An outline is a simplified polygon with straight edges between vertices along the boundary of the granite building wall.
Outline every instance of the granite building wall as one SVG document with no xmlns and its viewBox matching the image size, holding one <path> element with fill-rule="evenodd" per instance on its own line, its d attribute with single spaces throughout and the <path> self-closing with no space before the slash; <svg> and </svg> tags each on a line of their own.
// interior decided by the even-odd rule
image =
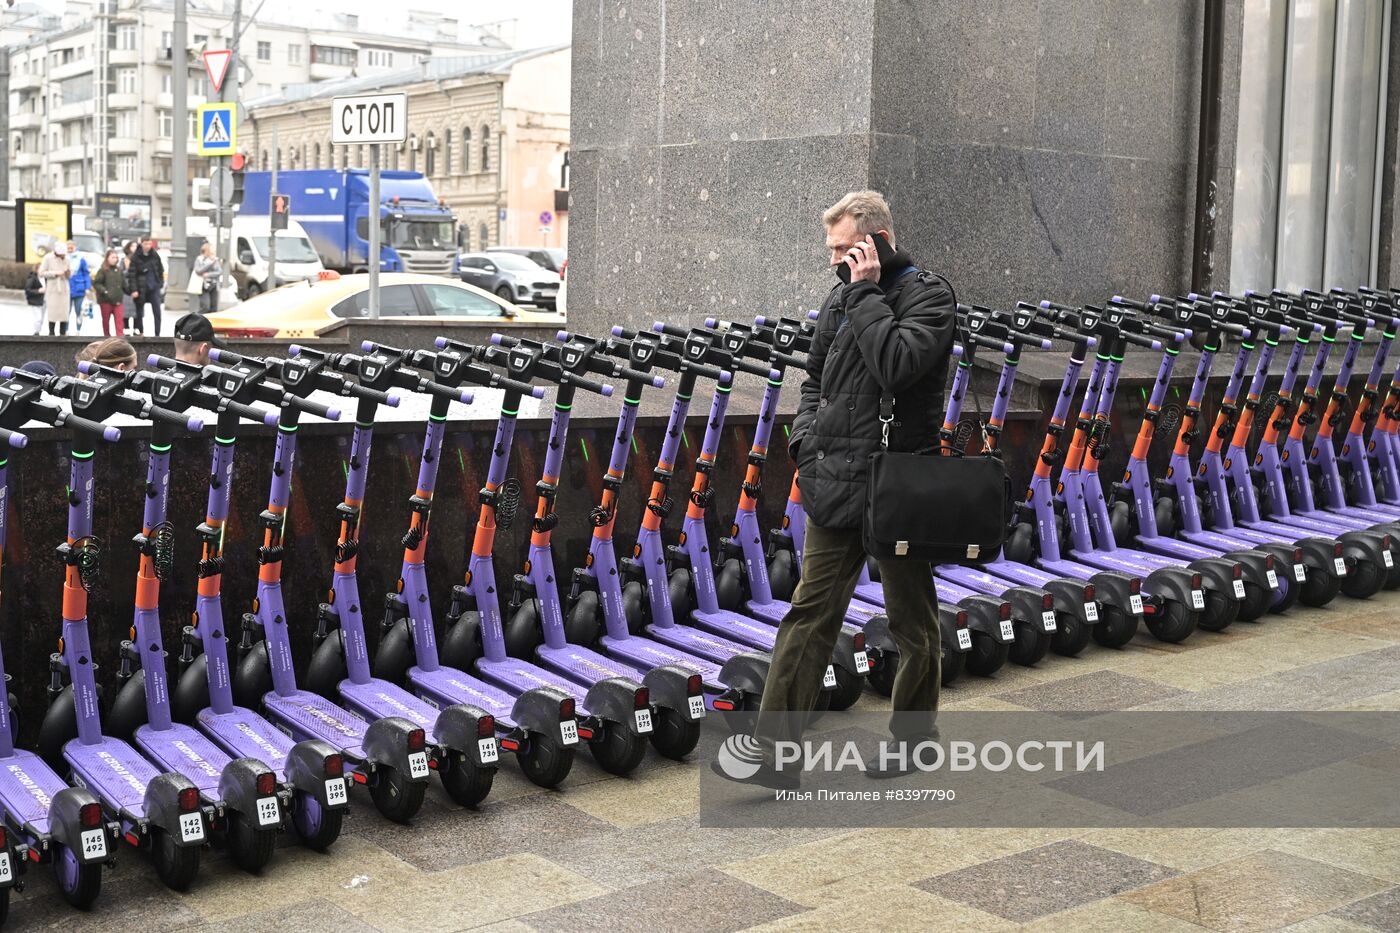
<svg viewBox="0 0 1400 933">
<path fill-rule="evenodd" d="M 581 0 L 575 5 L 569 314 L 578 329 L 663 317 L 695 323 L 712 314 L 789 313 L 818 304 L 831 282 L 819 213 L 847 190 L 873 185 L 891 196 L 899 239 L 923 264 L 949 274 L 964 301 L 1001 302 L 1047 295 L 1070 301 L 1185 287 L 1189 284 L 1202 21 L 1198 0 L 795 0 L 785 3 L 732 0 L 704 6 L 655 0 Z M 1226 0 L 1222 140 L 1233 140 L 1239 60 L 1240 0 Z M 1230 197 L 1222 187 L 1217 217 L 1216 279 L 1227 282 Z M 1216 177 L 1232 178 L 1233 156 L 1224 145 Z"/>
</svg>

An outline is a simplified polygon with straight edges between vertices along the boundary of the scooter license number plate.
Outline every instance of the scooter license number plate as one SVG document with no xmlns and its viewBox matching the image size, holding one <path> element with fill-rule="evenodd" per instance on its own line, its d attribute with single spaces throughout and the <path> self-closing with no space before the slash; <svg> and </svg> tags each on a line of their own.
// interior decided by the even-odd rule
<svg viewBox="0 0 1400 933">
<path fill-rule="evenodd" d="M 1130 597 L 1130 609 L 1134 615 L 1144 615 L 1144 606 L 1141 596 L 1133 593 Z"/>
<path fill-rule="evenodd" d="M 99 828 L 81 832 L 80 837 L 81 854 L 83 858 L 89 860 L 106 858 L 107 854 L 106 831 Z"/>
<path fill-rule="evenodd" d="M 1266 571 L 1266 579 L 1270 589 L 1278 589 L 1278 578 L 1277 574 L 1274 570 L 1270 569 Z"/>
<path fill-rule="evenodd" d="M 0 884 L 9 884 L 13 879 L 13 870 L 9 852 L 0 853 Z"/>
<path fill-rule="evenodd" d="M 430 771 L 426 752 L 415 752 L 408 755 L 409 773 L 410 777 L 416 779 L 428 777 Z"/>
<path fill-rule="evenodd" d="M 186 843 L 198 842 L 204 840 L 204 833 L 203 818 L 201 813 L 194 813 L 180 814 L 178 822 L 181 840 Z"/>
<path fill-rule="evenodd" d="M 634 714 L 636 727 L 639 734 L 648 734 L 652 732 L 653 727 L 651 710 L 647 709 L 637 709 Z"/>
<path fill-rule="evenodd" d="M 1099 619 L 1098 607 L 1096 602 L 1086 602 L 1084 605 L 1086 620 L 1091 623 L 1097 623 Z"/>
<path fill-rule="evenodd" d="M 497 741 L 494 737 L 479 739 L 478 746 L 478 751 L 480 760 L 482 764 L 493 764 L 498 762 L 499 758 L 499 753 Z"/>
<path fill-rule="evenodd" d="M 1334 566 L 1337 576 L 1341 577 L 1346 576 L 1347 570 L 1344 558 L 1338 557 L 1334 559 Z"/>
<path fill-rule="evenodd" d="M 564 745 L 575 745 L 578 741 L 577 722 L 571 719 L 560 722 L 560 729 L 561 739 Z"/>
<path fill-rule="evenodd" d="M 1382 558 L 1385 568 L 1390 569 L 1394 568 L 1394 559 L 1390 550 L 1387 548 L 1382 551 Z"/>
<path fill-rule="evenodd" d="M 1055 613 L 1051 610 L 1042 611 L 1042 624 L 1044 633 L 1054 633 L 1056 629 Z"/>
<path fill-rule="evenodd" d="M 957 641 L 960 651 L 966 652 L 971 650 L 972 646 L 972 638 L 969 630 L 960 628 L 957 632 Z"/>
<path fill-rule="evenodd" d="M 1010 620 L 1000 620 L 1000 631 L 1001 637 L 1004 642 L 1009 642 L 1014 641 L 1014 629 Z"/>
<path fill-rule="evenodd" d="M 336 806 L 348 804 L 348 797 L 346 783 L 344 778 L 338 777 L 329 779 L 325 783 L 326 802 L 328 806 Z"/>
<path fill-rule="evenodd" d="M 706 707 L 702 696 L 692 696 L 688 698 L 689 713 L 692 719 L 697 719 L 705 717 L 706 713 Z"/>
<path fill-rule="evenodd" d="M 837 681 L 834 666 L 828 664 L 823 679 L 823 687 L 826 689 L 834 689 L 837 685 Z"/>
<path fill-rule="evenodd" d="M 276 797 L 265 797 L 257 800 L 257 819 L 260 827 L 266 827 L 280 824 L 281 820 L 280 806 Z"/>
<path fill-rule="evenodd" d="M 1205 607 L 1205 598 L 1202 590 L 1191 590 L 1191 597 L 1192 607 L 1197 610 L 1203 610 Z"/>
<path fill-rule="evenodd" d="M 1295 581 L 1299 583 L 1306 583 L 1306 566 L 1302 563 L 1298 563 L 1293 565 L 1293 570 Z"/>
<path fill-rule="evenodd" d="M 1243 600 L 1245 597 L 1245 587 L 1243 581 L 1239 579 L 1235 579 L 1233 582 L 1233 589 L 1236 600 Z"/>
<path fill-rule="evenodd" d="M 868 656 L 864 650 L 854 652 L 854 661 L 857 674 L 864 675 L 869 674 L 870 666 Z"/>
</svg>

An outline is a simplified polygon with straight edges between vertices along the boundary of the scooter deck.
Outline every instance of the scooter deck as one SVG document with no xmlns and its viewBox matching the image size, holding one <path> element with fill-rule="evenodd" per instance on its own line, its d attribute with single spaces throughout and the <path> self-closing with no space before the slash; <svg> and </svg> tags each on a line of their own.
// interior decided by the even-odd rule
<svg viewBox="0 0 1400 933">
<path fill-rule="evenodd" d="M 577 684 L 587 686 L 607 678 L 622 677 L 639 680 L 644 672 L 617 659 L 583 647 L 570 644 L 558 648 L 542 645 L 537 650 L 537 659 L 542 667 L 569 678 Z M 699 666 L 699 662 L 693 659 L 683 659 L 664 663 L 677 664 L 705 677 Z"/>
<path fill-rule="evenodd" d="M 553 687 L 574 698 L 577 715 L 588 715 L 579 686 L 566 677 L 532 663 L 513 658 L 493 662 L 482 656 L 476 662 L 477 673 L 484 679 L 511 692 L 519 694 L 542 687 Z"/>
<path fill-rule="evenodd" d="M 755 651 L 752 647 L 693 627 L 680 625 L 662 626 L 651 624 L 646 627 L 647 636 L 659 643 L 721 664 L 737 654 Z M 624 641 L 605 638 L 604 642 L 610 645 L 626 643 Z"/>
<path fill-rule="evenodd" d="M 11 756 L 0 761 L 0 804 L 12 825 L 24 826 L 37 835 L 47 835 L 50 830 L 50 802 L 55 795 L 69 786 L 37 754 L 16 749 Z"/>
<path fill-rule="evenodd" d="M 361 742 L 369 725 L 363 718 L 332 703 L 319 695 L 298 690 L 284 696 L 272 691 L 264 695 L 264 704 L 270 717 L 285 723 L 299 740 L 314 738 L 323 740 L 354 758 L 362 759 L 366 756 Z"/>
<path fill-rule="evenodd" d="M 230 712 L 221 714 L 207 708 L 200 710 L 196 715 L 196 724 L 211 740 L 231 756 L 255 758 L 273 769 L 279 782 L 285 782 L 285 762 L 294 744 L 291 738 L 271 722 L 256 712 L 243 707 L 234 707 Z"/>
<path fill-rule="evenodd" d="M 434 744 L 438 744 L 435 732 L 439 709 L 395 684 L 378 678 L 371 678 L 367 683 L 357 683 L 347 678 L 339 683 L 339 694 L 350 710 L 368 719 L 375 719 L 393 716 L 403 717 L 426 731 Z"/>
<path fill-rule="evenodd" d="M 147 786 L 161 773 L 130 744 L 122 740 L 104 736 L 97 743 L 85 744 L 75 738 L 64 746 L 64 757 L 86 784 L 111 809 L 115 809 L 131 819 L 145 818 L 144 801 Z"/>
<path fill-rule="evenodd" d="M 605 635 L 600 643 L 608 654 L 643 672 L 662 666 L 672 664 L 690 668 L 700 674 L 706 687 L 712 690 L 721 690 L 725 687 L 720 679 L 720 665 L 705 657 L 675 649 L 654 640 L 637 636 L 618 638 Z M 746 647 L 735 643 L 726 643 L 719 639 L 710 639 L 713 644 L 723 650 L 732 649 L 731 656 L 748 651 Z M 542 649 L 540 659 L 549 664 L 549 658 Z"/>
<path fill-rule="evenodd" d="M 748 616 L 775 626 L 779 625 L 783 619 L 791 609 L 791 602 L 782 600 L 773 599 L 766 603 L 751 601 L 745 604 L 745 611 Z M 844 614 L 844 623 L 857 629 L 862 629 L 873 618 L 884 615 L 883 610 L 877 609 L 866 604 L 853 601 L 848 606 Z"/>
<path fill-rule="evenodd" d="M 777 626 L 768 622 L 762 622 L 744 615 L 725 610 L 706 612 L 698 610 L 693 610 L 688 621 L 692 626 L 712 633 L 728 637 L 754 648 L 770 652 L 776 642 Z"/>
<path fill-rule="evenodd" d="M 1169 557 L 1177 561 L 1191 561 L 1201 559 L 1221 557 L 1220 550 L 1188 541 L 1161 535 L 1153 536 L 1137 535 L 1133 538 L 1136 549 L 1153 556 Z"/>
<path fill-rule="evenodd" d="M 443 667 L 430 671 L 415 666 L 409 670 L 408 679 L 410 684 L 425 701 L 440 708 L 461 703 L 469 703 L 480 707 L 495 718 L 499 727 L 513 728 L 515 724 L 513 717 L 514 698 L 503 691 L 455 668 Z"/>
<path fill-rule="evenodd" d="M 134 735 L 135 745 L 160 768 L 186 776 L 193 782 L 203 796 L 212 801 L 218 800 L 219 781 L 224 769 L 231 761 L 231 757 L 196 729 L 182 724 L 174 724 L 168 729 L 158 730 L 147 724 L 137 728 Z"/>
<path fill-rule="evenodd" d="M 856 585 L 853 596 L 853 603 L 857 600 L 871 607 L 878 607 L 880 614 L 883 614 L 885 600 L 882 585 L 875 582 Z"/>
</svg>

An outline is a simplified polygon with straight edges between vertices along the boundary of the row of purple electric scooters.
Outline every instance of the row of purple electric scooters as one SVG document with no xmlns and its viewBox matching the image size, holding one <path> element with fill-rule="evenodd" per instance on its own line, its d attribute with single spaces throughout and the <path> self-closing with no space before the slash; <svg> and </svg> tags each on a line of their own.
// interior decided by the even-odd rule
<svg viewBox="0 0 1400 933">
<path fill-rule="evenodd" d="M 93 903 L 119 841 L 148 850 L 160 879 L 177 890 L 192 884 L 209 841 L 219 841 L 242 869 L 260 871 L 285 828 L 316 850 L 335 842 L 356 783 L 386 818 L 406 823 L 418 812 L 434 770 L 453 801 L 472 808 L 487 797 L 504 751 L 536 785 L 558 787 L 583 744 L 603 769 L 624 776 L 639 767 L 647 746 L 674 760 L 693 751 L 708 711 L 754 710 L 762 696 L 772 644 L 800 573 L 804 520 L 795 479 L 780 528 L 764 535 L 756 511 L 786 373 L 802 368 L 815 331 L 812 316 L 615 333 L 600 340 L 562 332 L 549 344 L 498 336 L 483 347 L 441 337 L 431 352 L 366 343 L 358 355 L 293 347 L 287 358 L 254 358 L 219 349 L 205 368 L 152 356 L 149 371 L 128 373 L 87 365 L 78 379 L 0 369 L 0 442 L 21 451 L 29 424 L 58 425 L 72 434 L 61 644 L 51 661 L 50 700 L 35 753 L 14 748 L 12 710 L 0 703 L 0 896 L 5 906 L 26 862 L 53 863 L 62 897 L 81 908 Z M 1069 343 L 1064 380 L 1036 467 L 1003 554 L 976 566 L 937 566 L 944 682 L 1099 645 L 1122 648 L 1143 624 L 1167 642 L 1289 607 L 1400 585 L 1389 526 L 1400 517 L 1400 372 L 1380 404 L 1380 382 L 1397 325 L 1388 296 L 1367 292 L 1110 302 L 1101 308 L 1021 305 L 1009 312 L 960 307 L 956 370 L 940 442 L 964 447 L 963 408 L 977 351 L 1001 353 L 1000 382 L 981 436 L 996 450 L 1022 350 Z M 124 643 L 110 704 L 99 695 L 87 630 L 87 591 L 100 569 L 101 545 L 93 535 L 93 458 L 122 432 L 106 422 L 117 414 L 151 423 L 132 639 Z M 353 424 L 333 572 L 316 620 L 286 618 L 281 560 L 301 417 L 338 421 L 353 402 Z M 373 602 L 382 627 L 372 650 L 357 573 L 360 524 L 376 419 L 410 392 L 431 402 L 396 587 Z M 484 389 L 500 395 L 500 414 L 462 580 L 437 624 L 424 568 L 437 472 L 453 408 Z M 570 418 L 578 392 L 609 396 L 623 394 L 586 561 L 560 584 L 551 535 Z M 198 597 L 171 672 L 159 625 L 161 583 L 176 570 L 166 503 L 174 438 L 201 431 L 214 422 L 207 511 L 199 528 Z M 276 426 L 268 505 L 258 516 L 258 595 L 231 642 L 220 596 L 236 444 L 247 423 Z M 867 683 L 887 696 L 899 661 L 876 580 L 860 584 L 823 679 L 822 708 L 849 708 Z M 508 468 L 521 400 L 541 397 L 556 389 L 525 563 L 503 592 L 494 569 L 495 532 L 516 520 L 523 490 Z M 765 380 L 734 522 L 712 547 L 704 519 L 734 379 Z M 631 554 L 619 561 L 613 535 L 642 394 L 672 381 L 671 413 Z M 1121 366 L 1128 345 L 1162 353 L 1125 480 L 1105 491 L 1098 480 Z M 1199 358 L 1167 476 L 1153 483 L 1146 463 L 1177 357 L 1199 343 Z M 671 489 L 693 396 L 702 385 L 711 401 L 679 536 L 666 543 Z M 1205 384 L 1227 336 L 1239 347 L 1218 420 L 1194 465 Z M 1371 375 L 1339 454 L 1332 440 L 1368 327 L 1382 329 Z M 1274 350 L 1289 345 L 1289 362 L 1256 458 L 1247 453 Z M 1343 333 L 1349 337 L 1334 391 L 1311 448 L 1303 446 L 1332 344 Z M 1095 356 L 1072 439 L 1061 444 L 1088 354 Z M 299 682 L 292 648 L 305 634 L 314 650 Z M 1308 386 L 1293 403 L 1300 366 L 1316 340 Z M 1247 401 L 1236 404 L 1252 360 L 1255 372 Z M 0 500 L 0 554 L 7 509 Z"/>
</svg>

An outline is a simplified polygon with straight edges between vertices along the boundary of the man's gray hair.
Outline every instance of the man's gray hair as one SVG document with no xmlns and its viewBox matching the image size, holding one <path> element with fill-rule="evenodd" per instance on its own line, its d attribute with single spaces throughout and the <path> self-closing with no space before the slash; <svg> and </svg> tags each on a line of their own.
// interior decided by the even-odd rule
<svg viewBox="0 0 1400 933">
<path fill-rule="evenodd" d="M 889 233 L 891 241 L 894 237 L 894 232 L 892 216 L 888 203 L 881 192 L 870 190 L 863 190 L 849 193 L 824 212 L 822 219 L 825 226 L 829 227 L 848 216 L 854 220 L 858 234 L 869 235 L 883 229 Z"/>
</svg>

